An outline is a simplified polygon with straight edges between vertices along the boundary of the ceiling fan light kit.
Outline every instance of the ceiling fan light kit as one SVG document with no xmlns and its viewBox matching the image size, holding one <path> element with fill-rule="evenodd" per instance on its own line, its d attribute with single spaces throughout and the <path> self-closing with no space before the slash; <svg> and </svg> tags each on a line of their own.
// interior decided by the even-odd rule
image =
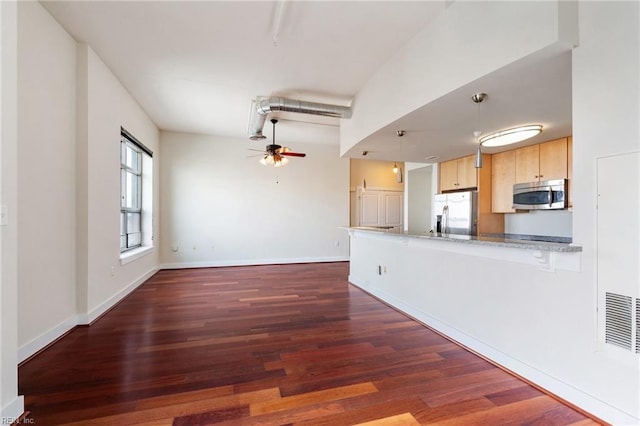
<svg viewBox="0 0 640 426">
<path fill-rule="evenodd" d="M 281 167 L 288 164 L 289 160 L 286 156 L 305 157 L 305 153 L 292 152 L 289 147 L 284 147 L 275 143 L 275 126 L 278 121 L 277 119 L 271 119 L 273 126 L 273 135 L 272 144 L 267 145 L 264 152 L 264 156 L 259 161 L 259 163 L 266 166 L 271 165 L 275 167 Z"/>
<path fill-rule="evenodd" d="M 272 165 L 275 167 L 280 167 L 286 165 L 289 161 L 286 157 L 282 156 L 275 154 L 277 155 L 266 155 L 258 161 L 262 164 L 266 166 L 268 165 Z"/>
</svg>

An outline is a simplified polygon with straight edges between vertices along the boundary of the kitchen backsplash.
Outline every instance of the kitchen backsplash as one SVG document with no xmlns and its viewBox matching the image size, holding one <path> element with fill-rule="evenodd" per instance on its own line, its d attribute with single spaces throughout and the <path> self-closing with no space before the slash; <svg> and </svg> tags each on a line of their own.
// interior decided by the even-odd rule
<svg viewBox="0 0 640 426">
<path fill-rule="evenodd" d="M 572 238 L 572 212 L 565 210 L 550 210 L 548 211 L 531 211 L 527 213 L 505 214 L 505 233 L 512 234 L 541 235 L 564 237 Z"/>
</svg>

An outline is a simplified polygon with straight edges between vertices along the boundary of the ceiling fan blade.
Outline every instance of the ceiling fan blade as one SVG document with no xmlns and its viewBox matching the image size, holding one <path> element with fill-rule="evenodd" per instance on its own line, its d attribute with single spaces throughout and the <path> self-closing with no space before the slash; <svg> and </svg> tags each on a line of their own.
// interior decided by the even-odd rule
<svg viewBox="0 0 640 426">
<path fill-rule="evenodd" d="M 245 158 L 247 158 L 262 157 L 266 155 L 264 154 L 257 154 L 255 155 L 250 155 Z"/>
<path fill-rule="evenodd" d="M 247 150 L 252 151 L 261 152 L 265 152 L 264 150 L 256 149 L 252 149 L 250 148 Z"/>
<path fill-rule="evenodd" d="M 280 155 L 298 157 L 305 157 L 306 155 L 305 153 L 287 152 L 281 152 Z"/>
</svg>

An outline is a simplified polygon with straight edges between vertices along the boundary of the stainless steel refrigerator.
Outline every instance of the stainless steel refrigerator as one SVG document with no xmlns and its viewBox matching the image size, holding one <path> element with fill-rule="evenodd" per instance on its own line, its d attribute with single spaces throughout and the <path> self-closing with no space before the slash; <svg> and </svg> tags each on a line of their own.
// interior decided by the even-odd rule
<svg viewBox="0 0 640 426">
<path fill-rule="evenodd" d="M 443 194 L 436 194 L 434 197 L 434 216 L 436 220 L 434 228 L 438 233 L 447 234 L 477 235 L 478 203 L 478 191 L 466 191 Z"/>
</svg>

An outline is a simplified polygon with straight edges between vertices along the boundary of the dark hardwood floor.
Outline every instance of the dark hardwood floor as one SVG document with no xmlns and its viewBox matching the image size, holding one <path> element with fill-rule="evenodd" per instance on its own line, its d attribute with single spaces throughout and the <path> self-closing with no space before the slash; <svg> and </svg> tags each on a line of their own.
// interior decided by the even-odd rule
<svg viewBox="0 0 640 426">
<path fill-rule="evenodd" d="M 348 263 L 327 263 L 160 271 L 90 327 L 76 329 L 19 367 L 19 393 L 25 395 L 26 410 L 35 425 L 79 424 L 86 425 L 188 425 L 225 424 L 268 425 L 347 425 L 356 424 L 401 425 L 430 424 L 481 425 L 514 424 L 539 425 L 598 424 L 576 411 L 401 314 L 348 283 Z"/>
</svg>

